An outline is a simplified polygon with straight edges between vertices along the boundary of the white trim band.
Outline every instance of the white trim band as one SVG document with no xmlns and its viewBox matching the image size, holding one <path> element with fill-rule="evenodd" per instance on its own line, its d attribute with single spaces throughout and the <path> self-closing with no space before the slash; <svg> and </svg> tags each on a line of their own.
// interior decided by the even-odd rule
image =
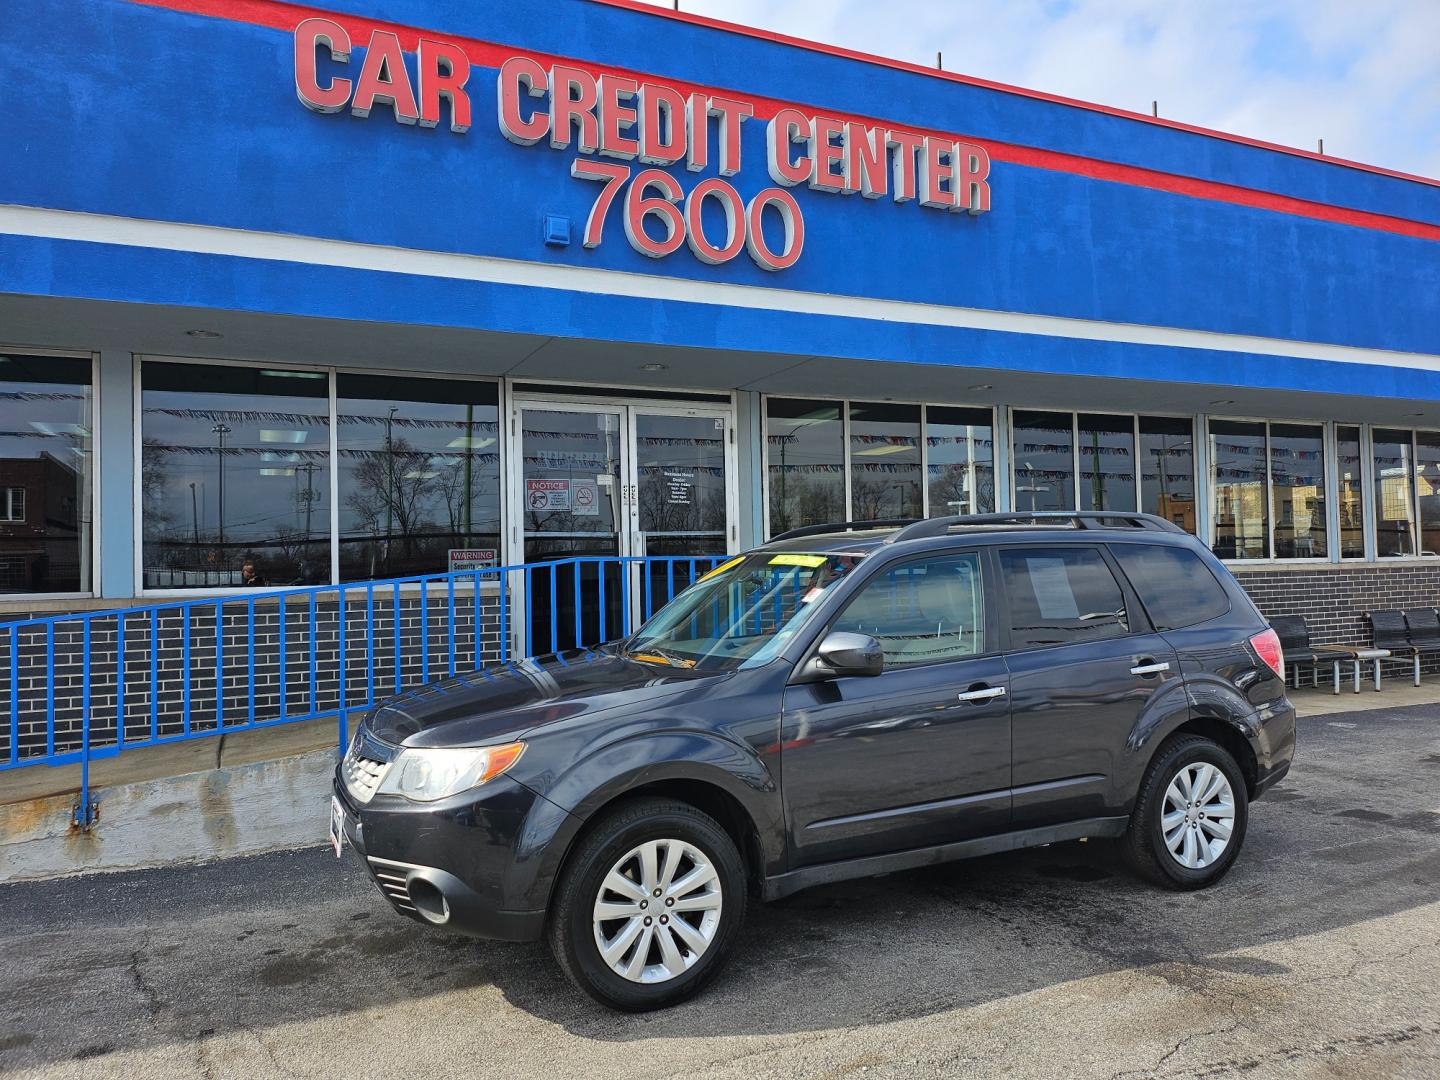
<svg viewBox="0 0 1440 1080">
<path fill-rule="evenodd" d="M 1269 355 L 1440 372 L 1440 355 L 1406 352 L 1158 326 L 1017 313 L 828 294 L 521 261 L 488 256 L 430 251 L 295 235 L 0 204 L 0 234 L 97 243 L 480 282 L 707 305 L 1013 333 L 1038 336 Z"/>
</svg>

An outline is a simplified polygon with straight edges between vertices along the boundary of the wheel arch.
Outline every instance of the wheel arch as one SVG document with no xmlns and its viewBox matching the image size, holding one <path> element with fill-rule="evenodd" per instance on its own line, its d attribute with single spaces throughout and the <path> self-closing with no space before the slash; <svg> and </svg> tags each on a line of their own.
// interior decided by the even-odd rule
<svg viewBox="0 0 1440 1080">
<path fill-rule="evenodd" d="M 636 737 L 608 746 L 573 766 L 545 793 L 547 807 L 527 821 L 517 846 L 515 866 L 519 876 L 507 893 L 524 899 L 520 906 L 533 910 L 547 907 L 555 884 L 579 842 L 617 804 L 646 796 L 670 798 L 693 806 L 715 819 L 736 844 L 752 886 L 777 869 L 783 858 L 783 815 L 777 786 L 754 751 L 706 733 L 673 731 Z"/>
</svg>

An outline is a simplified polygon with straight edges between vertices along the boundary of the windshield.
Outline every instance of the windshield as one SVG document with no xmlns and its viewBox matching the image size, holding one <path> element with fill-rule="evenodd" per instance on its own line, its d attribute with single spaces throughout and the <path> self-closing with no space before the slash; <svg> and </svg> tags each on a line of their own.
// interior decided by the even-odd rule
<svg viewBox="0 0 1440 1080">
<path fill-rule="evenodd" d="M 864 558 L 864 553 L 833 553 L 761 552 L 728 560 L 680 594 L 620 647 L 628 658 L 666 666 L 713 671 L 757 666 L 766 662 L 801 628 L 820 600 Z"/>
</svg>

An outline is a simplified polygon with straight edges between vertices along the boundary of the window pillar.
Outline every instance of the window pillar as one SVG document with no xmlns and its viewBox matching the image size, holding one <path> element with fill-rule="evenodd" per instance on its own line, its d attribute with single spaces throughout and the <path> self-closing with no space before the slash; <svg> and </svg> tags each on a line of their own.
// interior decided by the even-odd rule
<svg viewBox="0 0 1440 1080">
<path fill-rule="evenodd" d="M 138 524 L 135 446 L 135 358 L 128 351 L 104 350 L 100 353 L 98 379 L 98 408 L 95 420 L 94 456 L 96 493 L 95 512 L 105 542 L 96 544 L 95 593 L 104 598 L 130 598 L 136 595 L 135 568 L 135 540 Z"/>
</svg>

